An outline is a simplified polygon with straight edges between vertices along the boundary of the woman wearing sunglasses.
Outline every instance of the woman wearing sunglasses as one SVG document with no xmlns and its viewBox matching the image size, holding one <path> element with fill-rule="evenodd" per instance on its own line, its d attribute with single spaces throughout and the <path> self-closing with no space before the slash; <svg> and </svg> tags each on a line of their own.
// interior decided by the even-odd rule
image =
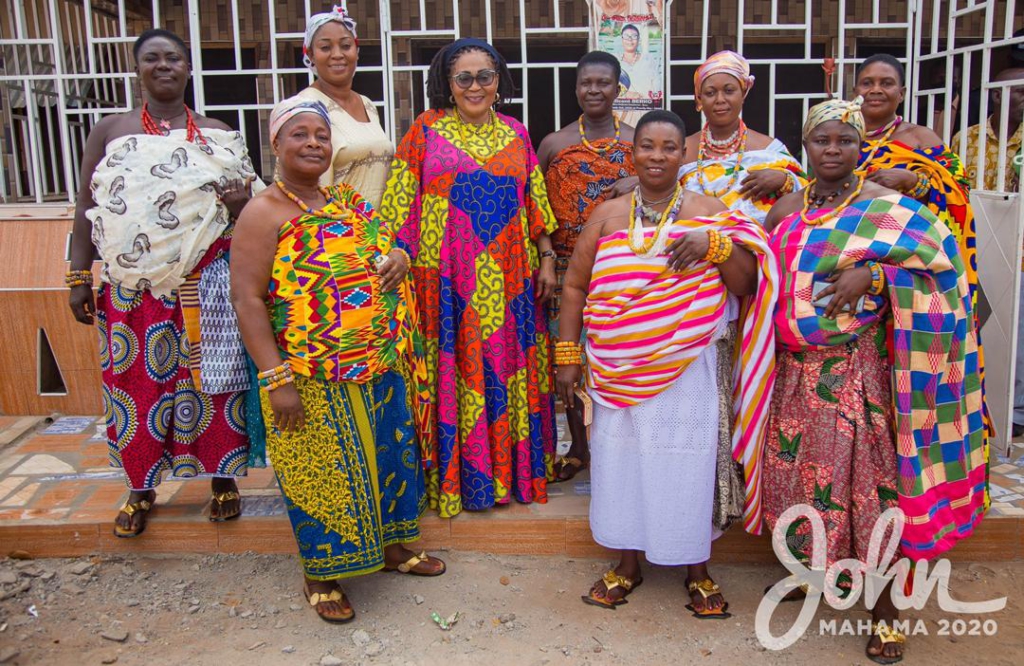
<svg viewBox="0 0 1024 666">
<path fill-rule="evenodd" d="M 372 101 L 352 89 L 359 53 L 356 23 L 347 11 L 347 3 L 343 0 L 330 11 L 314 14 L 308 19 L 303 45 L 303 61 L 316 76 L 316 80 L 307 88 L 299 93 L 298 97 L 323 104 L 329 112 L 331 127 L 332 153 L 330 162 L 320 181 L 321 186 L 328 187 L 345 183 L 351 186 L 376 208 L 380 203 L 394 151 L 394 145 L 381 126 L 377 110 Z"/>
<path fill-rule="evenodd" d="M 428 412 L 428 441 L 422 442 L 431 506 L 448 518 L 464 509 L 481 510 L 516 499 L 521 502 L 546 502 L 546 476 L 554 450 L 553 381 L 543 303 L 549 299 L 555 287 L 554 253 L 548 235 L 558 227 L 548 202 L 544 179 L 526 129 L 513 118 L 495 112 L 493 106 L 513 95 L 513 83 L 505 61 L 490 44 L 476 39 L 460 39 L 441 50 L 430 65 L 427 86 L 431 109 L 420 115 L 399 145 L 380 210 L 381 217 L 396 234 L 398 246 L 410 254 L 427 362 L 425 388 L 417 394 Z"/>
</svg>

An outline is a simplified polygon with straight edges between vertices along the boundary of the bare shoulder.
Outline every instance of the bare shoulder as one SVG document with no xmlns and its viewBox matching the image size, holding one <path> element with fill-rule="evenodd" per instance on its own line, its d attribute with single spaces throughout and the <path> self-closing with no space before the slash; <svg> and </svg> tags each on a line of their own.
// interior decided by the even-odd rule
<svg viewBox="0 0 1024 666">
<path fill-rule="evenodd" d="M 216 129 L 230 132 L 235 130 L 223 122 L 217 119 L 197 114 L 194 114 L 195 121 L 198 127 L 208 129 Z"/>
<path fill-rule="evenodd" d="M 279 228 L 281 223 L 294 216 L 293 212 L 298 210 L 291 202 L 284 197 L 276 187 L 268 187 L 257 194 L 249 201 L 243 209 L 236 223 L 237 229 L 245 229 L 259 234 L 269 228 L 275 229 Z"/>
<path fill-rule="evenodd" d="M 774 138 L 765 134 L 752 130 L 748 130 L 746 148 L 749 150 L 763 150 L 765 149 L 774 142 Z"/>
<path fill-rule="evenodd" d="M 700 132 L 696 132 L 687 137 L 684 145 L 685 147 L 685 158 L 687 162 L 697 161 L 697 159 L 700 142 Z"/>
<path fill-rule="evenodd" d="M 107 116 L 100 120 L 92 129 L 89 136 L 89 140 L 103 146 L 112 141 L 123 136 L 140 133 L 143 131 L 140 111 L 134 110 L 129 112 Z"/>
<path fill-rule="evenodd" d="M 943 143 L 940 137 L 932 130 L 926 127 L 912 123 L 904 123 L 894 133 L 893 138 L 913 148 L 927 148 L 939 145 Z"/>
<path fill-rule="evenodd" d="M 857 197 L 857 201 L 872 199 L 894 195 L 898 195 L 901 193 L 871 181 L 865 181 L 861 191 Z"/>
<path fill-rule="evenodd" d="M 803 204 L 803 192 L 799 191 L 790 193 L 780 198 L 772 207 L 766 217 L 764 226 L 767 231 L 771 232 L 778 224 L 781 220 L 802 208 Z"/>
<path fill-rule="evenodd" d="M 542 165 L 547 166 L 553 158 L 557 156 L 561 151 L 575 143 L 578 138 L 578 130 L 575 125 L 571 124 L 550 133 L 541 141 L 537 151 L 538 158 Z"/>
<path fill-rule="evenodd" d="M 615 230 L 628 226 L 628 220 L 630 212 L 632 194 L 627 194 L 613 199 L 609 199 L 595 207 L 591 213 L 583 231 L 596 234 L 596 238 L 601 238 Z"/>
<path fill-rule="evenodd" d="M 620 123 L 620 138 L 625 141 L 632 143 L 634 139 L 635 135 L 635 128 L 631 125 L 624 123 Z"/>
</svg>

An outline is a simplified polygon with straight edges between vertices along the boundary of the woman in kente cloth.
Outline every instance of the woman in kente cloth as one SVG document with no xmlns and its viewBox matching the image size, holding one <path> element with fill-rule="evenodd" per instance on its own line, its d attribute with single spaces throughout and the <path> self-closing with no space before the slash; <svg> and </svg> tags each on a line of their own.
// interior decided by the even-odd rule
<svg viewBox="0 0 1024 666">
<path fill-rule="evenodd" d="M 646 113 L 635 129 L 634 158 L 640 184 L 633 194 L 599 204 L 578 240 L 564 284 L 560 340 L 556 345 L 557 387 L 561 397 L 571 408 L 575 389 L 584 377 L 595 407 L 591 435 L 591 529 L 596 543 L 621 551 L 620 562 L 593 585 L 583 601 L 604 608 L 616 608 L 642 582 L 639 552 L 652 564 L 687 567 L 688 606 L 699 619 L 728 617 L 726 599 L 706 568 L 715 532 L 716 476 L 721 440 L 746 470 L 747 487 L 738 489 L 740 507 L 746 492 L 747 525 L 759 528 L 759 457 L 771 388 L 774 348 L 771 320 L 777 279 L 763 228 L 741 213 L 727 211 L 719 200 L 682 189 L 675 176 L 685 156 L 685 127 L 677 114 L 659 110 Z M 585 370 L 579 336 L 586 326 Z"/>
<path fill-rule="evenodd" d="M 862 111 L 866 126 L 866 133 L 860 152 L 859 167 L 871 181 L 901 193 L 925 205 L 955 236 L 971 290 L 972 306 L 977 327 L 978 284 L 975 221 L 969 198 L 969 180 L 964 166 L 959 157 L 931 129 L 906 121 L 897 112 L 906 95 L 904 66 L 890 54 L 877 54 L 866 59 L 857 69 L 855 90 L 864 100 Z M 983 407 L 987 430 L 995 434 L 984 401 L 984 351 L 978 338 L 979 372 L 982 379 Z"/>
<path fill-rule="evenodd" d="M 548 135 L 538 147 L 538 162 L 544 173 L 550 204 L 559 226 L 551 236 L 558 282 L 549 304 L 549 327 L 552 335 L 557 336 L 561 288 L 577 238 L 586 224 L 594 208 L 608 198 L 612 187 L 619 179 L 635 176 L 632 157 L 633 127 L 619 121 L 613 110 L 614 101 L 618 98 L 620 67 L 618 59 L 607 53 L 596 51 L 584 54 L 577 65 L 576 96 L 582 112 L 578 120 Z M 572 445 L 568 453 L 555 464 L 554 481 L 568 481 L 585 468 L 589 457 L 586 429 L 579 411 L 570 409 L 566 414 Z"/>
<path fill-rule="evenodd" d="M 725 50 L 711 56 L 695 71 L 694 82 L 697 111 L 704 114 L 705 122 L 701 130 L 687 138 L 687 154 L 690 161 L 680 170 L 680 180 L 686 189 L 721 199 L 730 210 L 738 210 L 762 224 L 768 212 L 781 195 L 803 188 L 805 182 L 800 165 L 780 140 L 750 129 L 741 117 L 745 100 L 755 82 L 748 61 L 736 52 Z"/>
<path fill-rule="evenodd" d="M 686 151 L 688 161 L 679 171 L 680 182 L 688 190 L 720 199 L 731 210 L 738 210 L 762 224 L 768 212 L 780 196 L 802 188 L 806 182 L 800 165 L 780 140 L 750 129 L 741 117 L 746 98 L 755 83 L 747 60 L 737 53 L 725 50 L 711 56 L 695 71 L 694 80 L 696 106 L 706 119 L 703 128 L 687 138 Z M 615 193 L 624 193 L 635 186 L 635 181 L 628 180 L 615 187 Z"/>
<path fill-rule="evenodd" d="M 321 177 L 323 186 L 346 183 L 358 191 L 375 208 L 380 206 L 394 152 L 394 145 L 381 126 L 377 108 L 370 99 L 352 89 L 359 59 L 359 45 L 355 21 L 347 11 L 347 2 L 342 1 L 329 11 L 313 14 L 307 21 L 303 44 L 303 63 L 317 76 L 312 85 L 298 93 L 299 97 L 322 102 L 329 111 L 332 128 L 332 158 L 329 167 Z"/>
<path fill-rule="evenodd" d="M 425 446 L 430 505 L 444 517 L 456 516 L 462 509 L 481 510 L 512 501 L 546 503 L 547 478 L 553 464 L 555 437 L 553 376 L 549 361 L 549 338 L 544 307 L 555 286 L 554 256 L 549 235 L 558 227 L 548 202 L 545 184 L 526 128 L 513 118 L 495 112 L 493 106 L 512 95 L 515 89 L 506 62 L 492 46 L 478 39 L 461 39 L 441 49 L 431 64 L 426 85 L 431 109 L 421 114 L 399 144 L 379 216 L 396 232 L 396 245 L 410 253 L 422 331 L 426 340 L 427 388 L 421 398 L 431 411 Z"/>
<path fill-rule="evenodd" d="M 393 234 L 363 198 L 348 185 L 319 188 L 317 183 L 331 156 L 331 127 L 327 110 L 321 103 L 294 97 L 277 104 L 270 118 L 270 136 L 277 163 L 278 181 L 253 199 L 239 219 L 231 267 L 232 296 L 246 347 L 258 368 L 264 419 L 267 424 L 267 451 L 285 499 L 305 574 L 304 594 L 319 616 L 327 622 L 349 622 L 355 614 L 337 581 L 383 569 L 427 577 L 444 573 L 445 563 L 403 545 L 419 538 L 419 517 L 425 507 L 424 481 L 417 441 L 422 419 L 416 418 L 413 379 L 420 355 L 414 340 L 417 333 L 407 254 L 393 247 Z"/>
<path fill-rule="evenodd" d="M 878 519 L 888 508 L 898 507 L 906 518 L 897 552 L 913 561 L 934 559 L 971 533 L 983 516 L 986 497 L 986 444 L 976 338 L 968 274 L 955 237 L 924 204 L 866 179 L 856 166 L 866 126 L 857 101 L 832 100 L 812 107 L 803 130 L 805 151 L 816 178 L 804 191 L 785 196 L 772 210 L 766 221 L 783 280 L 776 312 L 777 372 L 764 459 L 764 516 L 773 531 L 783 511 L 804 504 L 820 516 L 826 534 L 827 566 L 847 557 L 870 563 L 869 542 Z M 873 631 L 865 652 L 878 664 L 900 661 L 905 637 L 892 627 L 898 615 L 890 595 L 891 583 L 873 608 Z M 814 544 L 809 518 L 799 518 L 780 536 L 798 560 L 808 562 Z M 842 573 L 827 585 L 850 587 L 849 574 Z"/>
<path fill-rule="evenodd" d="M 243 394 L 249 385 L 245 355 L 228 295 L 228 252 L 234 220 L 249 198 L 249 184 L 255 176 L 241 135 L 220 122 L 194 113 L 183 102 L 190 75 L 188 51 L 180 38 L 164 30 L 149 30 L 140 35 L 132 48 L 144 99 L 141 109 L 106 117 L 91 129 L 83 157 L 82 182 L 77 201 L 68 283 L 71 287 L 70 305 L 78 322 L 98 322 L 108 443 L 112 466 L 123 468 L 131 492 L 115 520 L 114 535 L 131 538 L 142 533 L 164 471 L 176 477 L 212 477 L 211 521 L 228 520 L 241 514 L 241 503 L 234 477 L 245 476 L 249 451 Z M 96 250 L 103 262 L 100 291 L 93 297 L 91 267 Z"/>
</svg>

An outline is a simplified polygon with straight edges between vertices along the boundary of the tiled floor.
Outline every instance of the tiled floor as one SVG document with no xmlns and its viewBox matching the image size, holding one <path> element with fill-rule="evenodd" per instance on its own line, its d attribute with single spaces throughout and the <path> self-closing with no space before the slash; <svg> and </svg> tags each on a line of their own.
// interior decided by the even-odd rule
<svg viewBox="0 0 1024 666">
<path fill-rule="evenodd" d="M 36 417 L 23 418 L 0 416 L 0 556 L 30 544 L 37 552 L 65 555 L 126 548 L 155 552 L 188 552 L 253 550 L 288 553 L 294 547 L 281 498 L 271 469 L 254 469 L 239 483 L 244 499 L 244 520 L 212 525 L 208 522 L 210 492 L 207 480 L 167 480 L 159 486 L 157 508 L 144 539 L 118 540 L 109 535 L 112 520 L 126 493 L 122 473 L 107 466 L 105 435 L 101 418 L 64 417 L 50 424 Z M 509 553 L 545 553 L 575 556 L 601 556 L 607 553 L 592 541 L 587 520 L 589 505 L 589 482 L 585 472 L 569 483 L 549 485 L 549 503 L 526 505 L 515 503 L 482 513 L 465 512 L 454 520 L 443 520 L 430 513 L 421 520 L 424 542 L 434 547 Z M 1024 512 L 1024 450 L 1017 448 L 1015 458 L 995 458 L 991 470 L 993 503 L 990 516 L 1012 519 L 1005 524 L 986 526 L 993 534 L 1005 533 L 1014 552 L 1024 551 L 1024 538 L 1017 534 Z M 769 541 L 743 534 L 741 530 L 731 530 L 714 546 L 741 558 L 770 559 Z M 979 544 L 984 552 L 1000 553 L 998 543 Z M 565 437 L 564 417 L 560 417 L 560 434 Z"/>
</svg>

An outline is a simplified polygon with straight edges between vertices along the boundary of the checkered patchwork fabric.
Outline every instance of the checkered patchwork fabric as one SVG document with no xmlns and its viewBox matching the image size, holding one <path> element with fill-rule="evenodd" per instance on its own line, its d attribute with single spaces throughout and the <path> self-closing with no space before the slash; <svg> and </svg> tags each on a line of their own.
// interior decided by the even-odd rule
<svg viewBox="0 0 1024 666">
<path fill-rule="evenodd" d="M 797 213 L 783 221 L 772 234 L 772 244 L 780 263 L 783 286 L 775 319 L 778 345 L 793 351 L 847 344 L 881 320 L 887 325 L 892 371 L 899 486 L 899 505 L 907 517 L 900 548 L 914 560 L 934 558 L 971 533 L 987 506 L 987 444 L 977 338 L 969 284 L 956 237 L 922 204 L 898 194 L 853 204 L 835 218 L 819 225 L 803 223 Z M 813 284 L 838 272 L 863 265 L 870 260 L 881 263 L 889 285 L 884 297 L 868 297 L 863 311 L 828 319 L 813 304 Z"/>
</svg>

